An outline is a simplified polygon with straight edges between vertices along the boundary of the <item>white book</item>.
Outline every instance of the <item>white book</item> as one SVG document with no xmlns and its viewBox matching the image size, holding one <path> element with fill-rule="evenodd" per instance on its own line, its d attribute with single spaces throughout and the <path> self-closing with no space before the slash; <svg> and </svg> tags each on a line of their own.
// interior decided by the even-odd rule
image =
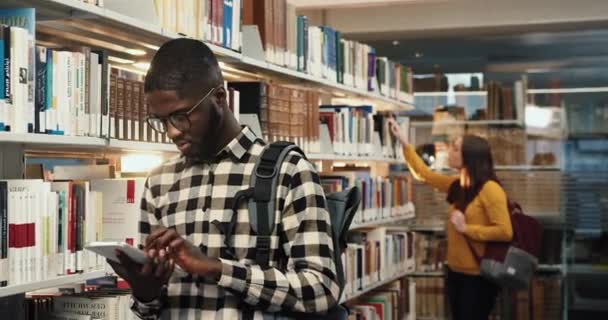
<svg viewBox="0 0 608 320">
<path fill-rule="evenodd" d="M 138 226 L 139 226 L 140 213 L 139 204 L 144 191 L 145 179 L 140 178 L 136 179 L 115 179 L 91 180 L 91 190 L 103 193 L 103 240 L 110 241 L 122 241 L 137 247 L 140 243 Z"/>
<path fill-rule="evenodd" d="M 89 135 L 90 129 L 90 109 L 87 114 L 86 105 L 87 99 L 91 98 L 86 95 L 86 86 L 87 80 L 90 76 L 87 72 L 87 58 L 84 54 L 79 52 L 78 55 L 79 66 L 78 70 L 79 74 L 78 82 L 79 82 L 78 92 L 79 98 L 79 132 L 81 136 L 85 136 Z M 90 94 L 90 87 L 89 92 Z"/>
<path fill-rule="evenodd" d="M 96 224 L 97 226 L 97 215 L 101 213 L 97 213 L 98 206 L 98 202 L 100 193 L 94 191 L 89 193 L 88 205 L 86 209 L 86 215 L 84 235 L 85 244 L 96 241 L 97 239 Z M 90 251 L 86 250 L 85 253 L 86 264 L 85 270 L 90 271 L 94 270 L 97 265 L 97 259 L 95 254 Z"/>
<path fill-rule="evenodd" d="M 28 133 L 28 121 L 30 114 L 28 96 L 28 84 L 27 80 L 28 74 L 28 30 L 16 27 L 10 27 L 11 39 L 11 84 L 12 106 L 9 112 L 11 131 L 18 133 Z"/>
<path fill-rule="evenodd" d="M 45 226 L 45 232 L 47 235 L 47 245 L 45 249 L 45 255 L 44 262 L 48 265 L 48 269 L 46 273 L 46 277 L 49 278 L 59 275 L 59 271 L 57 267 L 58 251 L 58 234 L 57 230 L 58 222 L 58 195 L 54 192 L 49 192 L 47 195 L 47 216 L 48 222 Z"/>
<path fill-rule="evenodd" d="M 233 3 L 232 31 L 232 49 L 240 52 L 241 46 L 241 39 L 242 35 L 241 24 L 241 10 L 242 4 L 241 0 L 234 0 Z"/>
<path fill-rule="evenodd" d="M 240 93 L 238 90 L 234 90 L 234 116 L 237 120 L 238 121 L 240 117 Z"/>
</svg>

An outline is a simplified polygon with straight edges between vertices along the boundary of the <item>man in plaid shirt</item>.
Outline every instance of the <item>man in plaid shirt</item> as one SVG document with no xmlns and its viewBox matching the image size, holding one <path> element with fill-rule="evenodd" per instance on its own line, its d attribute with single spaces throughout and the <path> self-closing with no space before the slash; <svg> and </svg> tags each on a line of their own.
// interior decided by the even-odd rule
<svg viewBox="0 0 608 320">
<path fill-rule="evenodd" d="M 254 166 L 265 145 L 248 127 L 241 128 L 227 105 L 227 94 L 216 58 L 207 46 L 197 40 L 177 39 L 165 43 L 158 51 L 145 78 L 145 91 L 149 108 L 148 123 L 154 130 L 164 133 L 177 145 L 181 155 L 151 172 L 146 182 L 141 208 L 140 234 L 148 255 L 154 261 L 140 266 L 118 252 L 121 264 L 111 263 L 116 272 L 130 283 L 133 291 L 133 311 L 143 319 L 261 319 L 271 313 L 279 311 L 288 312 L 323 313 L 337 303 L 339 290 L 333 257 L 330 219 L 319 177 L 310 163 L 295 153 L 288 156 L 281 168 L 277 193 L 277 214 L 272 238 L 269 267 L 264 269 L 255 263 L 255 236 L 252 232 L 245 200 L 233 211 L 233 200 L 236 192 L 248 188 Z M 176 264 L 189 274 L 183 278 L 172 273 Z M 230 231 L 229 225 L 233 214 L 237 214 L 236 227 Z"/>
</svg>

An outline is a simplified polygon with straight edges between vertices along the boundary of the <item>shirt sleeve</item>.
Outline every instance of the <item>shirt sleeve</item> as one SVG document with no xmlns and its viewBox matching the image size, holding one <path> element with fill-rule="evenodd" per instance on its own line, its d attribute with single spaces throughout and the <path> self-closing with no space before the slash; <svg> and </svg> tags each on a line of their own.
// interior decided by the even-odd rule
<svg viewBox="0 0 608 320">
<path fill-rule="evenodd" d="M 155 214 L 156 210 L 155 199 L 150 186 L 150 180 L 147 178 L 144 188 L 144 192 L 141 199 L 140 208 L 139 237 L 142 245 L 152 230 L 160 224 Z M 143 302 L 139 301 L 132 295 L 132 300 L 131 309 L 140 319 L 149 320 L 154 320 L 159 318 L 167 299 L 167 291 L 164 287 L 159 297 L 151 301 Z"/>
<path fill-rule="evenodd" d="M 319 177 L 310 163 L 302 158 L 293 156 L 288 163 L 293 170 L 289 184 L 284 181 L 279 188 L 288 188 L 282 213 L 279 238 L 285 239 L 283 249 L 287 259 L 286 268 L 271 267 L 264 269 L 257 265 L 247 265 L 237 261 L 222 259 L 223 269 L 218 284 L 243 296 L 243 301 L 257 308 L 272 312 L 280 310 L 311 313 L 312 312 L 323 313 L 338 302 L 339 289 L 333 257 L 333 243 L 331 233 L 330 217 L 326 207 L 326 202 L 323 190 L 320 184 Z"/>
<path fill-rule="evenodd" d="M 487 215 L 490 223 L 489 225 L 475 225 L 467 224 L 465 234 L 470 238 L 477 241 L 509 241 L 512 239 L 513 231 L 507 204 L 506 192 L 496 183 L 490 180 L 482 189 L 479 194 L 480 200 Z"/>
<path fill-rule="evenodd" d="M 428 168 L 428 167 L 418 155 L 413 146 L 408 144 L 408 145 L 403 147 L 403 151 L 404 157 L 412 173 L 415 178 L 432 186 L 442 192 L 448 192 L 449 188 L 456 178 L 452 176 L 443 175 L 435 172 Z"/>
</svg>

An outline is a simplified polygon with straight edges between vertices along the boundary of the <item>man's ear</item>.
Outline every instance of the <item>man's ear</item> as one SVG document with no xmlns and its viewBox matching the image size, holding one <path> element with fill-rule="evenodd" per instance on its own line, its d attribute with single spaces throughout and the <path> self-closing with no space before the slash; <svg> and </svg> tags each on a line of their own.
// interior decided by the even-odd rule
<svg viewBox="0 0 608 320">
<path fill-rule="evenodd" d="M 228 99 L 227 92 L 224 86 L 222 86 L 224 85 L 220 86 L 215 90 L 215 94 L 216 104 L 220 109 L 223 109 L 228 106 Z"/>
</svg>

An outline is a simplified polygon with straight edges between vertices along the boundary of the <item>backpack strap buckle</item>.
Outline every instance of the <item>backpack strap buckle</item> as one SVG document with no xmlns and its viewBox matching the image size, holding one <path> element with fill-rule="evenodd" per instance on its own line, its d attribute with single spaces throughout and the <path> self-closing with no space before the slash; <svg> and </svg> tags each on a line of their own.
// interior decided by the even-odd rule
<svg viewBox="0 0 608 320">
<path fill-rule="evenodd" d="M 270 258 L 270 254 L 271 236 L 261 235 L 257 236 L 256 259 L 256 263 L 263 269 L 267 268 Z"/>
</svg>

